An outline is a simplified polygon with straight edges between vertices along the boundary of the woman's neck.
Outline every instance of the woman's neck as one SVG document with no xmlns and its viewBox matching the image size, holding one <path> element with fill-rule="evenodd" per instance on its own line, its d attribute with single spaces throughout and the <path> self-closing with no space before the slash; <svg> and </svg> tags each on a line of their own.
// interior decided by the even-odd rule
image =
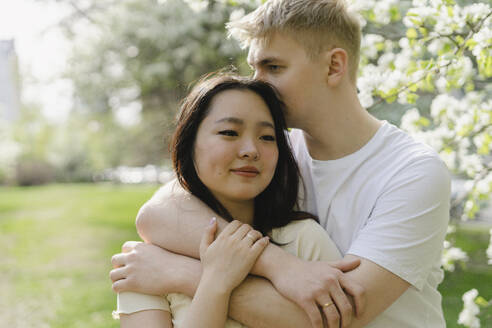
<svg viewBox="0 0 492 328">
<path fill-rule="evenodd" d="M 254 199 L 248 200 L 234 200 L 221 198 L 217 197 L 220 203 L 224 206 L 234 219 L 250 225 L 254 224 L 253 223 L 254 213 Z"/>
</svg>

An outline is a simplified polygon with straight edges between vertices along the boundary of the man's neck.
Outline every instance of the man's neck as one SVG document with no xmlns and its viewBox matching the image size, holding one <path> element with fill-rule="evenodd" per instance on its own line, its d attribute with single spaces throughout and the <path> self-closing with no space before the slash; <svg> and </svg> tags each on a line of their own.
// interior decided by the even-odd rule
<svg viewBox="0 0 492 328">
<path fill-rule="evenodd" d="M 362 148 L 376 133 L 382 123 L 370 114 L 356 101 L 342 105 L 334 110 L 330 111 L 319 111 L 310 117 L 304 126 L 303 129 L 307 147 L 312 158 L 318 160 L 333 160 L 341 158 L 351 154 Z"/>
</svg>

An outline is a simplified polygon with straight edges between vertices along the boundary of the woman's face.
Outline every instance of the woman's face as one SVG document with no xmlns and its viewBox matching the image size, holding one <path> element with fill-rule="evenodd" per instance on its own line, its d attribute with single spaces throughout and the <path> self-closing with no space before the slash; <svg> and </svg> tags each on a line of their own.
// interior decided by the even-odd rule
<svg viewBox="0 0 492 328">
<path fill-rule="evenodd" d="M 278 158 L 278 150 L 275 138 L 274 122 L 267 106 L 260 96 L 249 90 L 226 90 L 214 96 L 210 104 L 210 111 L 198 128 L 194 149 L 194 158 L 195 166 L 198 176 L 204 184 L 220 202 L 252 200 L 268 186 L 274 174 Z"/>
</svg>

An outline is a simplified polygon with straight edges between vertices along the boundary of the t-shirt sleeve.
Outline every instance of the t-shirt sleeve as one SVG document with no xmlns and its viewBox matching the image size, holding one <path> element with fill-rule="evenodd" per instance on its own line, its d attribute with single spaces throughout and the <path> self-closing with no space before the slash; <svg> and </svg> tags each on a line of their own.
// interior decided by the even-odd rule
<svg viewBox="0 0 492 328">
<path fill-rule="evenodd" d="M 113 318 L 118 319 L 120 314 L 129 314 L 141 311 L 148 310 L 161 310 L 170 312 L 169 304 L 165 297 L 161 296 L 157 296 L 144 294 L 133 292 L 123 292 L 117 294 L 117 310 L 113 312 Z"/>
<path fill-rule="evenodd" d="M 414 161 L 395 175 L 385 187 L 378 198 L 366 223 L 360 230 L 347 253 L 367 259 L 381 266 L 405 280 L 418 289 L 421 290 L 432 268 L 436 266 L 440 258 L 449 219 L 450 187 L 450 176 L 448 170 L 441 160 L 433 156 L 429 156 Z"/>
</svg>

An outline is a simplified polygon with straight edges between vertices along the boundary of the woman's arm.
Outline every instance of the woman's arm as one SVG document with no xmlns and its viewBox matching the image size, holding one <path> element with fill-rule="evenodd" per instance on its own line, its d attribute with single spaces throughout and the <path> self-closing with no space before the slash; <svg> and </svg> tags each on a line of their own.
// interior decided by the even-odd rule
<svg viewBox="0 0 492 328">
<path fill-rule="evenodd" d="M 120 314 L 120 328 L 139 328 L 143 327 L 148 328 L 173 328 L 172 320 L 170 312 L 166 311 L 158 310 L 146 310 L 128 314 Z"/>
<path fill-rule="evenodd" d="M 214 218 L 207 228 L 201 239 L 200 248 L 200 256 L 203 267 L 203 274 L 189 310 L 183 324 L 183 328 L 211 328 L 224 327 L 228 315 L 229 301 L 232 291 L 245 279 L 254 263 L 268 243 L 268 237 L 262 237 L 261 233 L 254 230 L 249 226 L 238 221 L 231 222 L 216 239 L 217 223 Z"/>
<path fill-rule="evenodd" d="M 229 303 L 231 292 L 230 290 L 225 290 L 218 281 L 213 279 L 211 278 L 202 278 L 199 285 L 185 319 L 183 323 L 183 328 L 197 328 L 195 327 L 211 328 L 224 327 L 225 323 L 227 319 Z"/>
</svg>

